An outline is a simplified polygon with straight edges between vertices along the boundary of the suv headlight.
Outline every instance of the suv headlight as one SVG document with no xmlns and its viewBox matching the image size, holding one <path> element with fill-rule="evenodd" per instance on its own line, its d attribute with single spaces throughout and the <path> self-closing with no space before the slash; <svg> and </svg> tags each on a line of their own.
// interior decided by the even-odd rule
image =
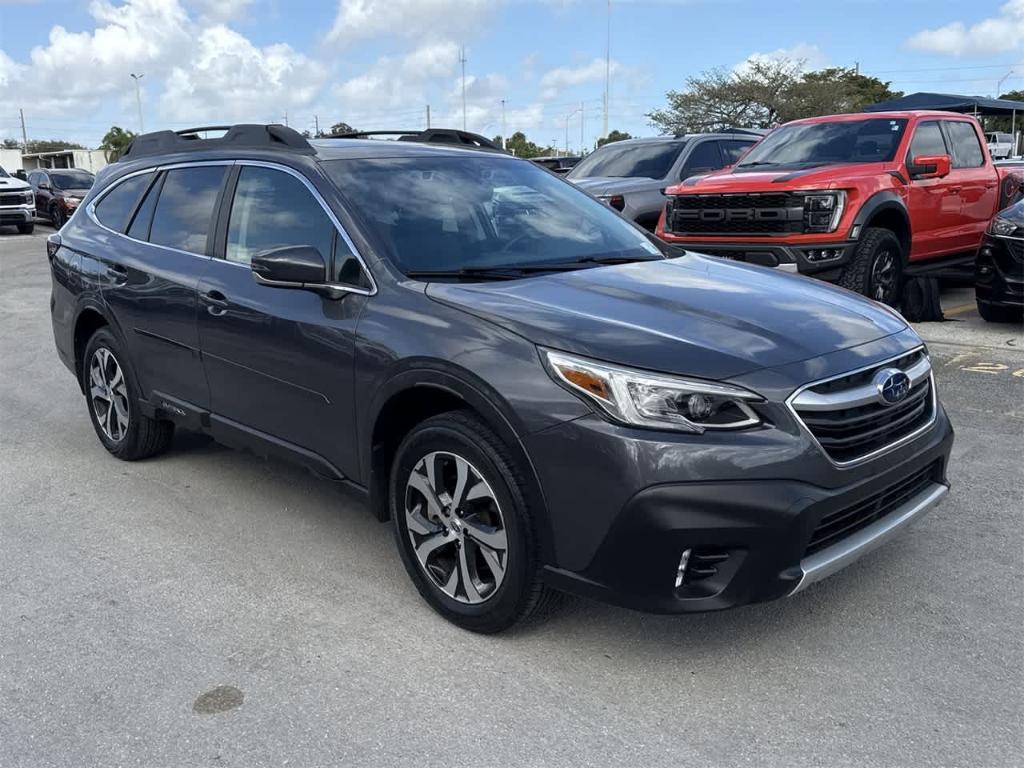
<svg viewBox="0 0 1024 768">
<path fill-rule="evenodd" d="M 764 400 L 759 395 L 739 387 L 625 368 L 547 349 L 540 349 L 542 358 L 554 380 L 616 422 L 633 426 L 680 431 L 700 434 L 709 429 L 742 429 L 759 425 L 761 420 L 748 403 Z"/>
<path fill-rule="evenodd" d="M 846 193 L 842 190 L 804 194 L 804 232 L 830 232 L 835 230 L 839 225 L 845 205 Z"/>
<path fill-rule="evenodd" d="M 998 236 L 1014 236 L 1017 232 L 1018 226 L 1014 223 L 997 215 L 992 220 L 989 229 L 990 234 Z"/>
</svg>

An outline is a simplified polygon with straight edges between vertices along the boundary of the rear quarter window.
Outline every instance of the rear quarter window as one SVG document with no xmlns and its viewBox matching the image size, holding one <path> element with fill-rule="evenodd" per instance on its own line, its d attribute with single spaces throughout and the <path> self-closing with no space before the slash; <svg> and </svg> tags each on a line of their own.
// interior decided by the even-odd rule
<svg viewBox="0 0 1024 768">
<path fill-rule="evenodd" d="M 985 162 L 985 155 L 973 124 L 963 121 L 946 121 L 945 125 L 952 145 L 952 166 L 957 168 L 981 167 Z"/>
<path fill-rule="evenodd" d="M 148 187 L 153 177 L 153 173 L 149 172 L 128 178 L 115 185 L 111 190 L 103 195 L 95 207 L 95 215 L 97 219 L 104 227 L 119 232 L 124 232 L 130 217 L 142 195 Z"/>
</svg>

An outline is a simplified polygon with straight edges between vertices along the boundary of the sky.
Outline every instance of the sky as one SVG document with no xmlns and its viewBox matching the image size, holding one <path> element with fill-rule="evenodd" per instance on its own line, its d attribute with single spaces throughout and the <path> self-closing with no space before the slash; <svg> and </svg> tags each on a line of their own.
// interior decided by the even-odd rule
<svg viewBox="0 0 1024 768">
<path fill-rule="evenodd" d="M 797 0 L 611 0 L 573 0 L 0 0 L 0 137 L 21 138 L 19 110 L 23 110 L 29 139 L 60 138 L 95 147 L 112 124 L 139 131 L 134 74 L 138 74 L 144 126 L 147 130 L 240 122 L 285 122 L 301 131 L 344 121 L 364 130 L 425 128 L 428 104 L 434 127 L 463 127 L 461 51 L 465 52 L 466 127 L 489 136 L 522 130 L 536 143 L 591 147 L 602 132 L 606 45 L 610 26 L 610 93 L 608 127 L 639 135 L 655 134 L 644 114 L 663 105 L 666 90 L 683 88 L 686 78 L 715 67 L 736 68 L 752 57 L 787 57 L 806 61 L 807 68 L 859 65 L 861 72 L 892 81 L 894 89 L 992 95 L 1003 77 L 1002 91 L 1024 88 L 1024 0 L 957 2 L 949 0 L 847 0 L 837 3 Z"/>
</svg>

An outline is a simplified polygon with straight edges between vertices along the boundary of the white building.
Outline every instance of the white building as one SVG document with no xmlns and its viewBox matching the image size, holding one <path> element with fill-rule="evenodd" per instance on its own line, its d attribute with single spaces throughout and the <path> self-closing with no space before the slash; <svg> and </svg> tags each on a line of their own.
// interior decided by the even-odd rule
<svg viewBox="0 0 1024 768">
<path fill-rule="evenodd" d="M 107 165 L 106 156 L 104 150 L 70 149 L 65 149 L 48 152 L 28 153 L 22 154 L 21 160 L 22 166 L 26 172 L 42 168 L 78 168 L 90 171 L 94 173 Z"/>
</svg>

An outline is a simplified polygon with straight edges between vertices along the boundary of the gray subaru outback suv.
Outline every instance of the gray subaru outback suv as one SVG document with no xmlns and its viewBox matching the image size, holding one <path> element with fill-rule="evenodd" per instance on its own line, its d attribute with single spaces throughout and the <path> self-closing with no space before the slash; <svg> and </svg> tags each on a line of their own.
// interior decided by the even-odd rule
<svg viewBox="0 0 1024 768">
<path fill-rule="evenodd" d="M 936 395 L 928 351 L 900 316 L 868 299 L 804 278 L 671 249 L 594 199 L 526 160 L 457 146 L 350 139 L 309 141 L 284 126 L 242 125 L 215 139 L 161 131 L 136 138 L 122 159 L 102 171 L 84 203 L 47 245 L 52 275 L 52 321 L 58 353 L 77 381 L 99 443 L 117 459 L 142 460 L 169 447 L 174 429 L 200 430 L 227 444 L 289 458 L 362 494 L 379 520 L 392 522 L 398 552 L 416 588 L 438 613 L 471 631 L 496 632 L 529 615 L 562 589 L 658 613 L 705 611 L 795 594 L 883 542 L 943 499 L 953 432 Z"/>
</svg>

